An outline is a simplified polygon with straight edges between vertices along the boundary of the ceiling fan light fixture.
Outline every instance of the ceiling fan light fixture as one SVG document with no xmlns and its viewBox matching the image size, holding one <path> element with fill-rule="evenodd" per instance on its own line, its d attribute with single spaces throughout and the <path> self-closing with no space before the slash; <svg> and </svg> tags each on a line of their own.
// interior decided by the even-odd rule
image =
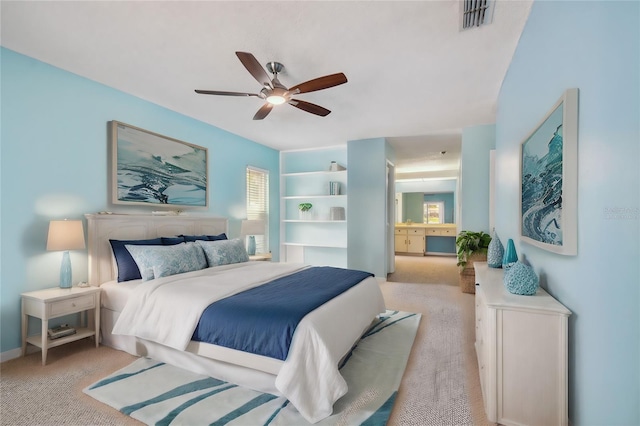
<svg viewBox="0 0 640 426">
<path fill-rule="evenodd" d="M 266 101 L 274 105 L 280 105 L 286 102 L 286 99 L 282 95 L 272 94 L 266 98 Z"/>
<path fill-rule="evenodd" d="M 266 93 L 266 101 L 273 105 L 279 105 L 284 103 L 287 102 L 287 91 L 283 89 L 279 88 L 274 88 L 270 93 Z"/>
</svg>

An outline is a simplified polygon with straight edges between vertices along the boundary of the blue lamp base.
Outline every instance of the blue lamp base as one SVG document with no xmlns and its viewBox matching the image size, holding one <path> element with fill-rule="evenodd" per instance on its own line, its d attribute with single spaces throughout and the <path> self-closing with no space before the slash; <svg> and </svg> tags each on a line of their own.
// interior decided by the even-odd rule
<svg viewBox="0 0 640 426">
<path fill-rule="evenodd" d="M 248 255 L 255 255 L 256 251 L 256 245 L 255 236 L 249 236 L 247 251 Z"/>
<path fill-rule="evenodd" d="M 61 267 L 60 272 L 60 281 L 59 288 L 72 288 L 71 278 L 72 280 L 72 271 L 70 259 L 69 251 L 64 251 L 63 254 Z"/>
</svg>

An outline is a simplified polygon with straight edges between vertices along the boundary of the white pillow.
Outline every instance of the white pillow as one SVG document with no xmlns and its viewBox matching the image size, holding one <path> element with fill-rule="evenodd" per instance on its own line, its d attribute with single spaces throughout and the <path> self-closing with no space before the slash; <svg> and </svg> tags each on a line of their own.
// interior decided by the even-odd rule
<svg viewBox="0 0 640 426">
<path fill-rule="evenodd" d="M 201 247 L 192 242 L 187 242 L 174 245 L 164 246 L 124 245 L 138 266 L 143 282 L 156 278 L 207 268 L 207 261 Z"/>
<path fill-rule="evenodd" d="M 209 267 L 245 262 L 249 262 L 249 258 L 242 240 L 236 238 L 229 240 L 207 241 L 199 240 L 194 243 L 198 244 L 203 249 Z"/>
</svg>

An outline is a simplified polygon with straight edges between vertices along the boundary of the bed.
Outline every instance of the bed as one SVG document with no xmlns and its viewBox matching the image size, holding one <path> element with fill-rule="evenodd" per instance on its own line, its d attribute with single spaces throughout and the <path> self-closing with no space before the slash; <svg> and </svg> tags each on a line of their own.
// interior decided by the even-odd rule
<svg viewBox="0 0 640 426">
<path fill-rule="evenodd" d="M 230 291 L 229 295 L 242 293 L 244 289 L 263 289 L 282 279 L 290 279 L 291 274 L 311 272 L 307 265 L 271 262 L 246 262 L 230 263 L 194 271 L 146 280 L 136 279 L 120 282 L 110 240 L 143 240 L 181 235 L 215 235 L 228 234 L 228 222 L 226 218 L 178 215 L 169 216 L 150 215 L 88 214 L 89 284 L 101 287 L 101 343 L 137 356 L 143 356 L 264 392 L 286 396 L 293 406 L 312 424 L 332 414 L 334 402 L 347 392 L 347 386 L 338 369 L 339 361 L 348 354 L 355 343 L 377 315 L 386 309 L 375 277 L 366 277 L 304 316 L 295 329 L 286 358 L 279 359 L 191 339 L 190 323 L 193 310 L 200 316 L 207 297 L 218 299 L 221 295 L 209 295 L 209 288 L 219 289 L 231 284 L 240 286 Z M 184 314 L 189 317 L 184 321 L 175 319 Z M 198 243 L 205 248 L 209 242 Z M 227 293 L 215 290 L 223 296 Z"/>
</svg>

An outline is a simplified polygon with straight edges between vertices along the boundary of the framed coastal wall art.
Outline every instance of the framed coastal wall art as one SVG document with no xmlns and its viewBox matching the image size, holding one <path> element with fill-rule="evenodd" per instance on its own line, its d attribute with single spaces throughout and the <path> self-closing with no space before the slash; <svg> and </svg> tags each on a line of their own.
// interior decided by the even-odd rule
<svg viewBox="0 0 640 426">
<path fill-rule="evenodd" d="M 520 238 L 525 242 L 558 254 L 577 255 L 577 186 L 578 166 L 577 162 L 578 144 L 578 89 L 567 89 L 562 96 L 541 121 L 521 143 L 520 156 Z"/>
<path fill-rule="evenodd" d="M 112 203 L 117 204 L 142 205 L 160 207 L 191 207 L 195 208 L 208 206 L 208 152 L 206 148 L 188 143 L 116 121 L 110 121 L 111 156 L 111 173 Z"/>
</svg>

